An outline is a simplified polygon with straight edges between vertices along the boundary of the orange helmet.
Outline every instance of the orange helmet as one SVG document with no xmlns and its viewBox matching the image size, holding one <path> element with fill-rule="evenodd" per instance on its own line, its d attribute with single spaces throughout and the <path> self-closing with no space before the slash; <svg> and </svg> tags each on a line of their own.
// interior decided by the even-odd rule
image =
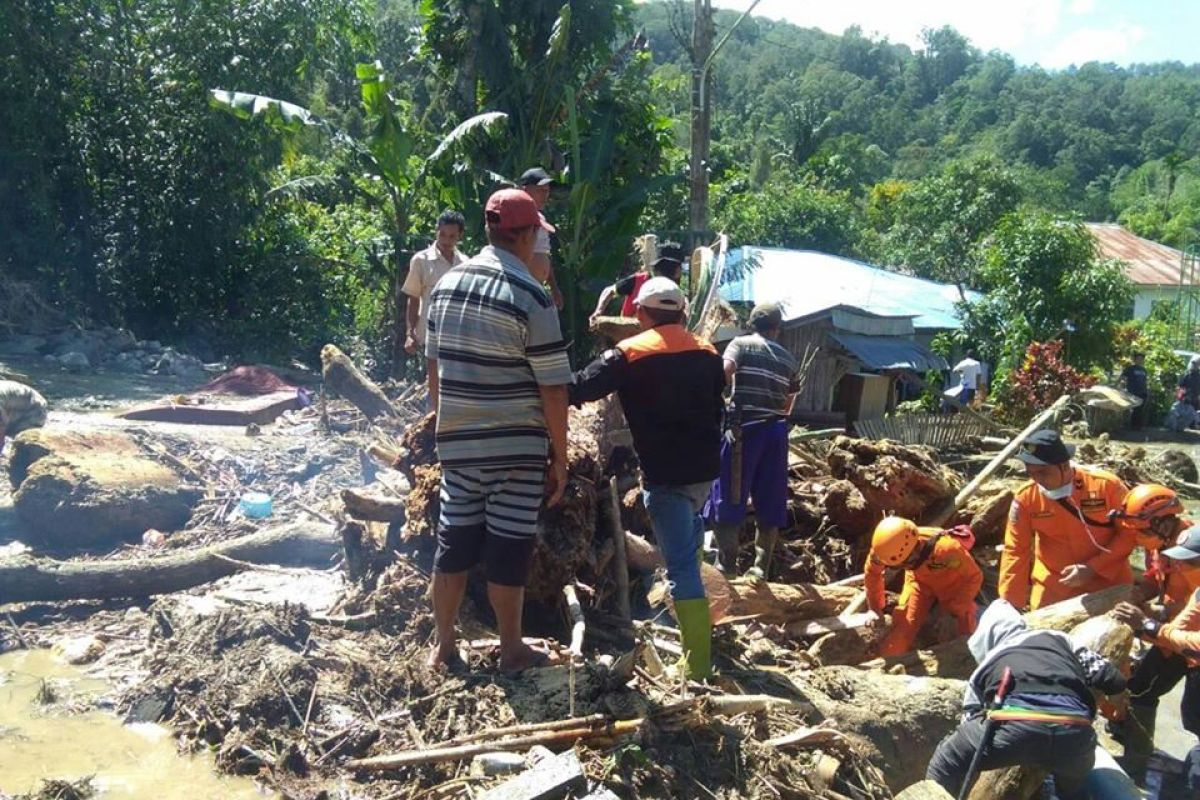
<svg viewBox="0 0 1200 800">
<path fill-rule="evenodd" d="M 1143 484 L 1135 487 L 1127 494 L 1122 506 L 1121 517 L 1124 524 L 1131 528 L 1140 529 L 1148 529 L 1152 519 L 1182 514 L 1184 508 L 1175 491 L 1165 486 L 1157 484 Z"/>
<path fill-rule="evenodd" d="M 872 553 L 879 561 L 887 566 L 894 567 L 900 566 L 909 558 L 919 542 L 919 531 L 917 525 L 911 521 L 900 517 L 886 517 L 875 528 L 872 538 Z"/>
</svg>

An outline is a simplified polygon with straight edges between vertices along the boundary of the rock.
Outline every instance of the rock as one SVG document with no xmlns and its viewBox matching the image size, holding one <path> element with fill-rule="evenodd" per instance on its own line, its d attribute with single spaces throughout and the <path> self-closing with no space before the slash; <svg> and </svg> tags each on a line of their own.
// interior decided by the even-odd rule
<svg viewBox="0 0 1200 800">
<path fill-rule="evenodd" d="M 59 366 L 59 359 L 52 354 L 47 354 L 42 359 L 43 363 L 54 366 Z"/>
<path fill-rule="evenodd" d="M 130 436 L 117 432 L 78 432 L 37 429 L 16 436 L 10 464 L 10 478 L 15 488 L 14 503 L 18 515 L 52 547 L 109 546 L 120 541 L 137 541 L 148 528 L 170 531 L 184 526 L 202 495 L 200 488 L 183 485 L 181 477 L 166 466 L 146 456 Z"/>
<path fill-rule="evenodd" d="M 62 355 L 58 360 L 59 364 L 65 369 L 72 372 L 80 372 L 91 368 L 91 362 L 86 354 L 73 350 Z"/>
<path fill-rule="evenodd" d="M 47 344 L 47 340 L 39 336 L 27 334 L 15 334 L 4 339 L 0 344 L 5 352 L 17 355 L 33 356 L 38 354 Z"/>
<path fill-rule="evenodd" d="M 59 640 L 54 646 L 55 653 L 68 664 L 75 665 L 89 664 L 97 660 L 103 653 L 105 649 L 105 643 L 93 635 L 86 635 Z"/>
<path fill-rule="evenodd" d="M 136 337 L 130 331 L 123 329 L 111 329 L 108 333 L 107 338 L 110 349 L 119 354 L 135 349 L 138 344 Z"/>
</svg>

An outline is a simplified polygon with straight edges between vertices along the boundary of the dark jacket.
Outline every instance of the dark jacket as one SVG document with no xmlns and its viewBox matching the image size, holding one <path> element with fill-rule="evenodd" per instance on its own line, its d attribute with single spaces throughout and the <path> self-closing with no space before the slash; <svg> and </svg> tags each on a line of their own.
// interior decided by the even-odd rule
<svg viewBox="0 0 1200 800">
<path fill-rule="evenodd" d="M 684 485 L 714 480 L 719 474 L 725 377 L 722 361 L 712 345 L 678 325 L 662 325 L 625 340 L 576 373 L 570 389 L 570 403 L 577 406 L 618 392 L 647 484 Z"/>
<path fill-rule="evenodd" d="M 967 644 L 980 665 L 968 679 L 964 701 L 964 711 L 969 715 L 981 711 L 994 697 L 1006 667 L 1012 670 L 1013 682 L 1011 698 L 1020 698 L 1027 707 L 1040 707 L 1039 698 L 1046 698 L 1046 708 L 1060 708 L 1064 697 L 1074 698 L 1093 719 L 1097 709 L 1091 688 L 1095 688 L 1108 695 L 1118 694 L 1125 689 L 1126 680 L 1112 663 L 1090 649 L 1080 646 L 1064 633 L 1050 630 L 1031 630 L 1020 613 L 1007 601 L 999 600 L 988 607 Z"/>
</svg>

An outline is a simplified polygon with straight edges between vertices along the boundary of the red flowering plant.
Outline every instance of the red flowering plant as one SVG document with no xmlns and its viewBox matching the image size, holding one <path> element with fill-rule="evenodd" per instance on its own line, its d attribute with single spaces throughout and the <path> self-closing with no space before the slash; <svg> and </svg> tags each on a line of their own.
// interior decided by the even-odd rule
<svg viewBox="0 0 1200 800">
<path fill-rule="evenodd" d="M 1066 363 L 1062 356 L 1063 343 L 1060 339 L 1047 342 L 1034 342 L 1028 345 L 1020 365 L 1010 373 L 1001 388 L 1001 396 L 997 398 L 997 413 L 1005 420 L 1016 423 L 1029 419 L 1052 404 L 1063 394 L 1073 394 L 1096 383 L 1097 379 L 1093 376 L 1080 371 Z"/>
</svg>

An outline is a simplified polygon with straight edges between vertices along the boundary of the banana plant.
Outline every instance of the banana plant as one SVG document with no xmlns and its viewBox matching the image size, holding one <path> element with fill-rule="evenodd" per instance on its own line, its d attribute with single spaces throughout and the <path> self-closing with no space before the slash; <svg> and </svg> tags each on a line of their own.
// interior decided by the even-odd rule
<svg viewBox="0 0 1200 800">
<path fill-rule="evenodd" d="M 210 90 L 210 104 L 241 119 L 261 121 L 283 138 L 285 148 L 294 148 L 303 129 L 313 129 L 328 138 L 334 147 L 344 153 L 358 173 L 366 176 L 372 189 L 344 176 L 316 175 L 298 177 L 272 190 L 276 196 L 305 197 L 336 187 L 354 194 L 370 207 L 382 210 L 387 219 L 392 251 L 390 255 L 396 329 L 404 316 L 399 289 L 407 263 L 406 254 L 412 228 L 411 217 L 417 196 L 432 191 L 446 199 L 447 187 L 461 186 L 463 172 L 469 173 L 470 150 L 467 143 L 492 134 L 505 125 L 509 115 L 495 111 L 477 114 L 457 125 L 425 157 L 415 153 L 423 134 L 408 122 L 408 110 L 392 95 L 388 79 L 379 61 L 357 64 L 356 73 L 367 118 L 367 134 L 356 139 L 308 109 L 292 103 L 262 95 L 218 89 Z M 403 335 L 393 336 L 393 371 L 403 364 Z M 449 167 L 456 175 L 447 185 L 441 179 Z"/>
</svg>

